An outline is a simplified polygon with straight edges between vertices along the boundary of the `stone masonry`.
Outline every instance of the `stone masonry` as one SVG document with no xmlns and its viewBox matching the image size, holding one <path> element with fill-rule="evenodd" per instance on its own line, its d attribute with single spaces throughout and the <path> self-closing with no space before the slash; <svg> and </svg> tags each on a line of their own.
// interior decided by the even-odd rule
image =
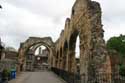
<svg viewBox="0 0 125 83">
<path fill-rule="evenodd" d="M 100 4 L 97 2 L 89 0 L 76 0 L 76 1 L 73 7 L 72 6 L 72 11 L 71 18 L 67 18 L 65 23 L 65 27 L 62 31 L 59 38 L 56 42 L 56 46 L 55 44 L 56 50 L 56 56 L 55 63 L 56 67 L 63 70 L 64 69 L 67 71 L 75 73 L 76 71 L 75 51 L 76 38 L 79 36 L 80 40 L 80 47 L 79 45 L 80 51 L 80 70 L 81 80 L 85 82 L 83 83 L 88 83 L 96 79 L 99 81 L 96 80 L 95 83 L 109 83 L 111 82 L 111 74 L 110 76 L 111 70 L 111 66 L 110 59 L 108 53 L 106 49 L 105 40 L 104 42 L 103 36 L 104 30 L 102 29 L 101 12 Z M 99 80 L 99 77 L 103 77 L 102 80 Z M 103 79 L 103 82 L 102 81 Z"/>
<path fill-rule="evenodd" d="M 76 0 L 76 1 L 72 8 L 72 12 L 71 17 L 66 19 L 64 31 L 63 29 L 62 31 L 59 38 L 58 39 L 55 43 L 52 42 L 50 38 L 38 38 L 30 37 L 28 40 L 21 44 L 21 46 L 19 50 L 19 59 L 20 65 L 19 67 L 25 66 L 25 54 L 30 47 L 34 45 L 37 45 L 41 43 L 43 44 L 51 50 L 50 57 L 50 59 L 49 57 L 51 67 L 58 68 L 56 69 L 64 70 L 71 73 L 75 73 L 77 72 L 76 67 L 76 60 L 75 56 L 76 40 L 78 36 L 80 39 L 80 47 L 79 45 L 80 53 L 80 72 L 81 82 L 84 83 L 92 83 L 93 80 L 94 82 L 95 83 L 111 83 L 111 64 L 109 55 L 106 48 L 105 42 L 103 38 L 104 30 L 102 29 L 101 12 L 102 14 L 99 2 L 88 0 Z"/>
<path fill-rule="evenodd" d="M 52 62 L 53 58 L 52 60 L 54 53 L 53 55 L 54 51 L 54 44 L 51 38 L 52 37 L 46 37 L 42 38 L 38 37 L 28 37 L 30 38 L 25 41 L 26 42 L 21 43 L 19 50 L 18 62 L 19 62 L 18 68 L 18 72 L 25 70 L 26 66 L 26 56 L 31 47 L 33 47 L 32 50 L 34 50 L 35 53 L 35 49 L 41 45 L 43 45 L 48 48 L 50 53 L 48 54 L 50 54 L 48 58 L 48 63 L 51 67 L 52 66 Z"/>
</svg>

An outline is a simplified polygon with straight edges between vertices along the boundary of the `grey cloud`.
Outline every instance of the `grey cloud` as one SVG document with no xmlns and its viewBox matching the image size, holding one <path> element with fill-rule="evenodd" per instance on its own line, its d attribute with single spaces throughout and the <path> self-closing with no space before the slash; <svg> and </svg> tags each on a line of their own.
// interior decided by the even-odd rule
<svg viewBox="0 0 125 83">
<path fill-rule="evenodd" d="M 57 22 L 61 22 L 62 17 L 65 18 L 70 17 L 71 8 L 75 0 L 67 0 L 69 1 L 65 0 L 10 0 L 12 1 L 8 0 L 7 3 L 11 4 L 19 8 L 23 8 L 37 15 L 38 15 L 51 18 L 52 19 L 54 20 L 52 21 L 59 23 Z M 68 14 L 69 12 L 69 16 Z"/>
<path fill-rule="evenodd" d="M 75 0 L 67 0 L 69 1 L 65 0 L 10 0 L 12 1 L 8 0 L 7 2 L 16 6 L 17 7 L 19 7 L 27 9 L 37 14 L 48 16 L 56 16 L 54 17 L 59 16 L 64 16 L 65 12 L 66 12 L 71 9 L 71 7 L 73 4 Z"/>
<path fill-rule="evenodd" d="M 42 37 L 47 36 L 52 36 L 52 37 L 54 41 L 58 38 L 61 31 L 64 27 L 65 23 L 65 19 L 66 17 L 70 17 L 71 9 L 72 6 L 75 0 L 7 0 L 5 1 L 0 1 L 0 3 L 2 3 L 3 8 L 4 9 L 0 10 L 0 35 L 5 43 L 8 45 L 11 45 L 17 48 L 19 47 L 19 43 L 24 41 L 25 40 L 30 36 L 38 36 Z M 123 33 L 125 25 L 123 25 L 125 21 L 125 16 L 124 18 L 125 12 L 125 8 L 124 3 L 125 1 L 121 0 L 95 0 L 100 2 L 102 7 L 103 15 L 103 22 L 105 31 L 105 38 L 106 40 L 110 38 L 111 36 L 121 34 L 119 33 Z M 122 30 L 119 30 L 120 29 Z"/>
</svg>

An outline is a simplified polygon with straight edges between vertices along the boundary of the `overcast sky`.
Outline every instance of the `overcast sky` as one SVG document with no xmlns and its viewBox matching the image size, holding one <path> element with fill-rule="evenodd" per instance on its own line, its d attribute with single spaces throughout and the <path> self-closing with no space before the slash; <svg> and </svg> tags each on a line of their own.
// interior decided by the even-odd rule
<svg viewBox="0 0 125 83">
<path fill-rule="evenodd" d="M 50 36 L 52 37 L 54 41 L 58 38 L 61 31 L 64 27 L 65 23 L 65 19 L 68 17 L 70 17 L 71 11 L 72 6 L 75 1 L 76 0 L 0 0 L 0 4 L 2 5 L 3 9 L 0 10 L 0 36 L 2 39 L 2 40 L 6 45 L 7 46 L 12 46 L 16 48 L 18 48 L 21 42 L 25 41 L 29 36 L 34 36 L 41 37 Z M 125 32 L 125 0 L 95 0 L 101 3 L 101 5 L 103 13 L 103 18 L 102 20 L 104 27 L 103 27 L 105 31 L 105 40 L 109 39 L 110 37 L 119 35 L 120 34 L 124 34 Z"/>
</svg>

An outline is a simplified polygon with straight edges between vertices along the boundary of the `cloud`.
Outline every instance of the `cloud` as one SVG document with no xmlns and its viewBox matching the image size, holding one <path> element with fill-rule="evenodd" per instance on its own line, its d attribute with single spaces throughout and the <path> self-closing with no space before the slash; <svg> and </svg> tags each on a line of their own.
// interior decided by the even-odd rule
<svg viewBox="0 0 125 83">
<path fill-rule="evenodd" d="M 19 43 L 24 41 L 30 36 L 38 36 L 42 37 L 47 36 L 52 36 L 53 40 L 55 41 L 59 36 L 62 29 L 64 29 L 65 21 L 65 19 L 71 15 L 71 10 L 72 6 L 75 1 L 76 0 L 5 0 L 1 0 L 0 3 L 4 9 L 0 10 L 0 35 L 2 38 L 3 42 L 5 42 L 5 44 L 10 46 L 11 45 L 16 48 L 20 47 L 19 46 Z M 123 0 L 95 0 L 101 3 L 102 11 L 102 17 L 105 33 L 105 39 L 107 40 L 111 37 L 115 35 L 124 34 L 125 28 L 124 29 L 125 25 L 124 23 L 125 21 L 125 7 L 124 5 L 125 1 Z"/>
<path fill-rule="evenodd" d="M 121 0 L 100 0 L 102 8 L 103 14 L 103 23 L 105 31 L 105 39 L 107 40 L 111 37 L 120 35 L 121 34 L 125 34 L 125 27 L 124 29 L 125 25 L 124 23 L 125 21 L 125 15 L 124 17 L 125 13 L 125 9 L 124 11 L 125 7 L 125 4 L 124 6 L 125 1 Z"/>
<path fill-rule="evenodd" d="M 125 34 L 124 30 L 125 32 L 125 23 L 124 25 L 125 21 L 125 15 L 124 17 L 125 13 L 125 4 L 124 6 L 125 1 L 123 0 L 95 0 L 93 1 L 97 1 L 101 3 L 102 13 L 102 22 L 104 26 L 103 29 L 104 27 L 105 33 L 105 40 L 107 40 L 111 37 L 120 35 L 121 34 Z"/>
<path fill-rule="evenodd" d="M 67 0 L 69 1 L 65 0 L 10 0 L 12 1 L 7 1 L 10 3 L 17 6 L 18 7 L 25 8 L 32 11 L 32 12 L 36 12 L 34 13 L 47 16 L 55 16 L 67 14 L 66 12 L 70 12 L 68 11 L 72 8 L 71 7 L 73 4 L 75 0 Z"/>
<path fill-rule="evenodd" d="M 6 1 L 0 2 L 1 4 L 2 2 L 3 9 L 1 11 L 0 18 L 0 26 L 3 28 L 0 28 L 0 34 L 2 38 L 6 45 L 11 45 L 17 48 L 19 47 L 19 43 L 24 41 L 30 36 L 38 36 L 42 37 L 47 36 L 52 36 L 54 40 L 54 41 L 58 38 L 61 31 L 64 27 L 65 21 L 65 19 L 67 15 L 64 11 L 66 11 L 71 12 L 65 8 L 65 9 L 58 7 L 57 6 L 57 10 L 54 9 L 56 9 L 56 5 L 53 4 L 58 3 L 55 1 L 51 4 L 48 3 L 48 1 L 42 1 L 41 4 L 38 2 L 33 0 L 25 1 L 27 3 L 23 3 L 23 1 L 24 0 L 17 0 L 15 1 L 10 1 L 12 2 Z M 60 11 L 59 14 L 57 11 Z M 33 6 L 32 4 L 34 4 L 34 8 Z M 41 5 L 42 4 L 44 5 Z M 44 7 L 45 6 L 47 7 Z M 62 13 L 63 12 L 65 13 Z"/>
</svg>

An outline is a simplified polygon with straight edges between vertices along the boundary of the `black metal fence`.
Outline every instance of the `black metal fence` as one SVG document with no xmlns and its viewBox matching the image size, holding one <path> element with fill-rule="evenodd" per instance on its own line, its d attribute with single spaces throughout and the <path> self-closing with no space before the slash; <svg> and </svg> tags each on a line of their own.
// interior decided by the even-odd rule
<svg viewBox="0 0 125 83">
<path fill-rule="evenodd" d="M 90 76 L 88 80 L 86 80 L 87 78 L 87 76 L 83 75 L 84 76 L 80 76 L 80 74 L 69 73 L 69 72 L 55 68 L 52 68 L 52 71 L 62 78 L 68 83 L 125 83 L 125 78 L 122 77 L 117 74 L 110 74 L 104 75 L 106 74 L 101 75 L 103 74 L 97 75 L 95 77 L 91 76 Z M 107 79 L 110 79 L 111 78 L 110 82 L 109 80 L 105 80 Z M 90 78 L 92 77 L 92 79 Z"/>
<path fill-rule="evenodd" d="M 80 75 L 78 74 L 70 73 L 66 71 L 55 68 L 52 68 L 52 71 L 65 80 L 66 82 L 71 83 L 80 83 Z"/>
</svg>

